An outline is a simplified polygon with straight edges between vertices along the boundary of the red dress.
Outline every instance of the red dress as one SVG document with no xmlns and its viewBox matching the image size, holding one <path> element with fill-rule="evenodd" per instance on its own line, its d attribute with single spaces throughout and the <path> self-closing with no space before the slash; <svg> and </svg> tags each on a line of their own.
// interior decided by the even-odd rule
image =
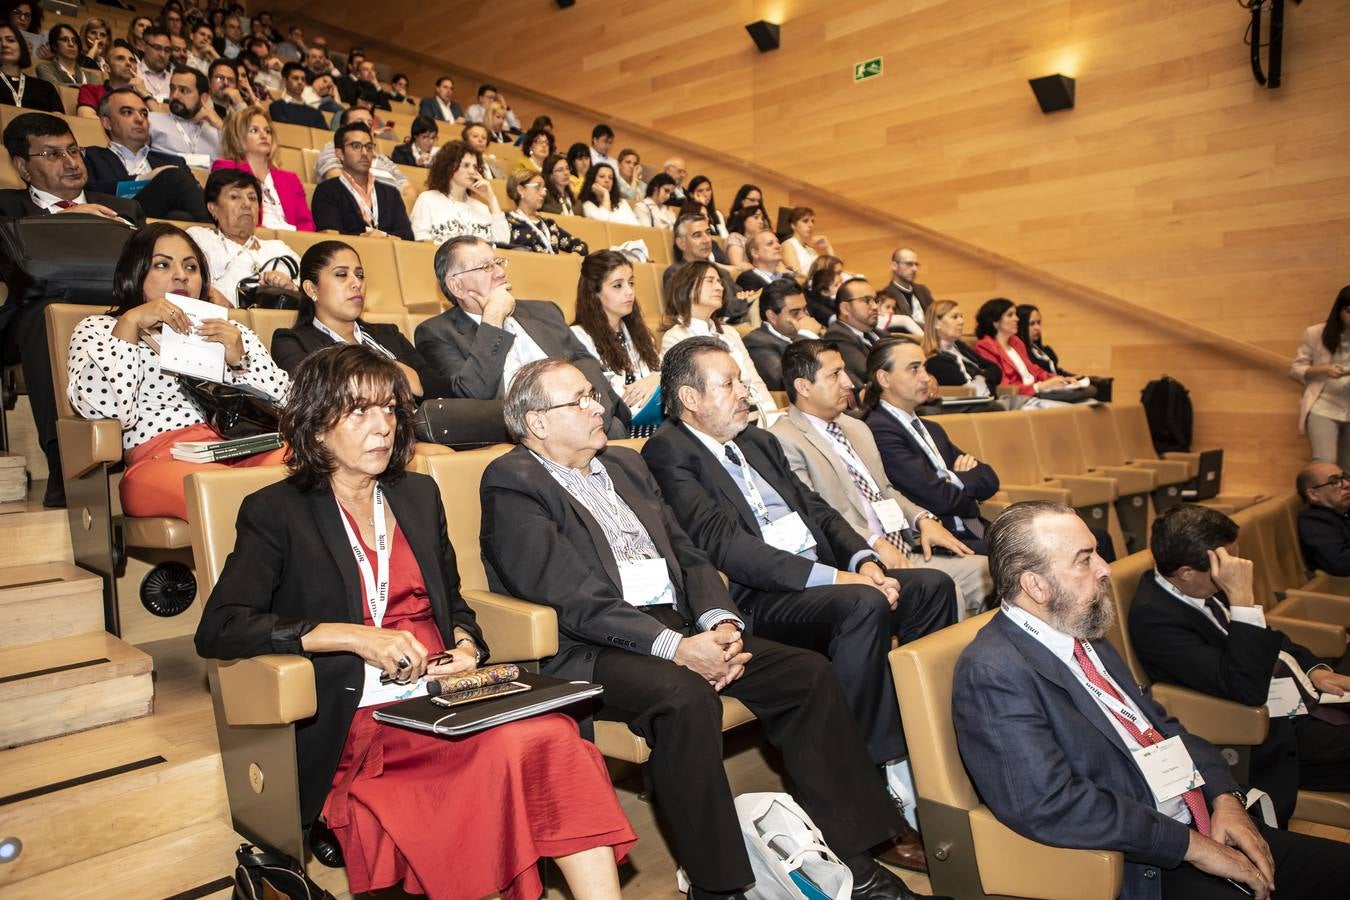
<svg viewBox="0 0 1350 900">
<path fill-rule="evenodd" d="M 612 846 L 619 862 L 637 838 L 621 810 L 599 750 L 580 738 L 576 722 L 564 714 L 549 714 L 504 725 L 458 739 L 449 739 L 375 722 L 372 707 L 357 709 L 322 813 L 342 847 L 350 890 L 354 895 L 402 884 L 405 891 L 441 898 L 474 900 L 500 891 L 505 900 L 535 900 L 543 890 L 535 866 L 539 858 L 565 856 L 597 846 Z M 418 564 L 400 529 L 395 528 L 391 547 L 389 603 L 382 627 L 409 631 L 432 653 L 444 649 Z"/>
</svg>

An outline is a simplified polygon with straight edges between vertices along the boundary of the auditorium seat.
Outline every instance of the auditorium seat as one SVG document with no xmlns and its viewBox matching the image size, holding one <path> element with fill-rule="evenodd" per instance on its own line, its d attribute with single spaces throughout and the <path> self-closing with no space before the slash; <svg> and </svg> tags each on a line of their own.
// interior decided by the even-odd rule
<svg viewBox="0 0 1350 900">
<path fill-rule="evenodd" d="M 1179 460 L 1187 462 L 1192 481 L 1183 487 L 1182 496 L 1185 501 L 1195 498 L 1203 480 L 1214 494 L 1199 503 L 1230 513 L 1262 500 L 1263 495 L 1230 494 L 1216 493 L 1221 489 L 1222 469 L 1222 449 L 1213 449 L 1199 452 L 1168 451 L 1161 456 L 1166 460 Z M 1145 411 L 1141 404 L 1110 404 L 1110 411 L 1122 449 L 1128 462 L 1132 464 L 1160 459 L 1153 445 Z"/>
<path fill-rule="evenodd" d="M 496 196 L 499 206 L 504 212 L 514 209 L 514 202 L 510 200 L 506 190 L 506 181 L 502 179 L 491 179 L 489 182 L 492 192 Z"/>
<path fill-rule="evenodd" d="M 301 150 L 301 156 L 302 160 L 301 167 L 297 172 L 302 182 L 318 184 L 317 165 L 321 150 L 319 149 L 306 148 Z"/>
<path fill-rule="evenodd" d="M 71 132 L 80 147 L 108 147 L 108 138 L 97 118 L 81 117 L 77 115 L 64 115 L 60 117 L 70 124 Z"/>
<path fill-rule="evenodd" d="M 301 256 L 311 246 L 322 241 L 339 240 L 352 246 L 359 255 L 366 274 L 366 310 L 400 312 L 404 309 L 394 248 L 398 242 L 385 238 L 327 234 L 318 232 L 282 231 L 276 236 Z"/>
<path fill-rule="evenodd" d="M 657 333 L 663 314 L 663 291 L 662 274 L 664 266 L 653 263 L 637 263 L 633 265 L 636 297 L 636 304 L 653 335 Z"/>
<path fill-rule="evenodd" d="M 273 161 L 275 167 L 291 171 L 297 175 L 303 183 L 312 183 L 316 180 L 305 177 L 305 166 L 302 149 L 283 145 L 278 148 Z"/>
<path fill-rule="evenodd" d="M 434 270 L 434 259 L 437 247 L 431 243 L 407 241 L 391 241 L 396 264 L 399 285 L 405 310 L 436 313 L 442 310 L 448 303 L 438 285 Z"/>
<path fill-rule="evenodd" d="M 663 266 L 669 265 L 672 259 L 673 237 L 671 231 L 665 229 L 636 225 L 612 223 L 606 223 L 609 236 L 609 245 L 613 246 L 634 240 L 642 240 L 647 247 L 650 261 Z"/>
<path fill-rule="evenodd" d="M 481 558 L 479 534 L 481 519 L 480 484 L 483 472 L 488 464 L 511 449 L 510 444 L 462 452 L 430 460 L 429 466 L 432 477 L 437 481 L 445 508 L 456 512 L 448 518 L 448 530 L 459 564 L 462 591 L 467 599 L 489 594 L 486 574 Z M 595 744 L 605 756 L 638 764 L 644 763 L 651 753 L 647 743 L 621 722 L 595 721 Z M 751 721 L 754 716 L 738 700 L 723 696 L 723 731 Z M 548 637 L 553 643 L 553 653 L 557 649 L 556 616 L 550 608 L 515 600 L 509 602 L 548 613 Z M 542 618 L 537 624 L 540 630 L 537 640 L 544 640 Z"/>
<path fill-rule="evenodd" d="M 591 253 L 610 248 L 611 243 L 606 222 L 577 215 L 560 215 L 544 214 L 548 217 L 555 219 L 558 225 L 574 237 L 586 242 Z"/>
<path fill-rule="evenodd" d="M 1122 449 L 1109 406 L 1105 404 L 1076 404 L 1069 407 L 1075 414 L 1080 439 L 1087 464 L 1094 468 L 1120 467 L 1145 469 L 1154 473 L 1155 485 L 1152 495 L 1156 514 L 1181 502 L 1180 487 L 1190 478 L 1188 464 L 1181 460 L 1138 460 L 1128 463 Z"/>
<path fill-rule="evenodd" d="M 306 856 L 298 800 L 298 780 L 293 723 L 313 716 L 316 708 L 312 663 L 305 656 L 275 654 L 217 663 L 208 670 L 230 810 L 235 829 L 247 838 L 277 848 L 302 861 Z M 235 524 L 240 504 L 247 495 L 286 476 L 285 466 L 201 471 L 186 478 L 186 494 L 202 597 L 208 597 L 235 542 Z M 469 598 L 496 661 L 529 663 L 556 652 L 556 628 L 552 610 L 480 592 Z"/>
<path fill-rule="evenodd" d="M 933 893 L 969 898 L 998 897 L 1033 897 L 1051 900 L 1110 900 L 1120 893 L 1123 882 L 1123 856 L 1119 852 L 1054 848 L 1022 837 L 998 821 L 979 798 L 962 765 L 952 721 L 952 673 L 960 653 L 995 613 L 990 611 L 899 647 L 889 655 L 910 755 Z"/>
<path fill-rule="evenodd" d="M 278 145 L 283 148 L 308 149 L 311 145 L 311 129 L 307 126 L 293 124 L 274 121 L 272 126 Z"/>
<path fill-rule="evenodd" d="M 575 310 L 576 290 L 580 274 L 581 258 L 574 254 L 551 255 L 517 250 L 500 250 L 500 255 L 509 261 L 507 273 L 512 286 L 512 292 L 517 299 L 546 300 L 554 302 L 561 308 L 565 321 L 571 323 Z"/>
<path fill-rule="evenodd" d="M 289 328 L 294 325 L 297 314 L 294 310 L 282 310 L 258 308 L 239 311 L 246 313 L 248 317 L 247 324 L 268 350 L 271 351 L 273 337 L 276 331 L 281 328 Z"/>
</svg>

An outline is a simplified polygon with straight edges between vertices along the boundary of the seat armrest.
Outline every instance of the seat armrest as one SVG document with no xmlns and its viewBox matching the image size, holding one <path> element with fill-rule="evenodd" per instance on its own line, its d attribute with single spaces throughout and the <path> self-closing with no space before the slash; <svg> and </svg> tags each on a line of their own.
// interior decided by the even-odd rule
<svg viewBox="0 0 1350 900">
<path fill-rule="evenodd" d="M 484 590 L 469 589 L 462 592 L 465 599 L 473 609 L 495 662 L 513 662 L 534 661 L 555 655 L 558 650 L 558 634 L 556 613 L 552 608 Z"/>
<path fill-rule="evenodd" d="M 60 417 L 56 423 L 64 477 L 79 478 L 103 464 L 120 462 L 122 458 L 122 435 L 119 422 L 112 419 L 85 419 L 77 417 Z"/>
<path fill-rule="evenodd" d="M 1114 851 L 1070 849 L 1048 846 L 1023 837 L 998 821 L 986 806 L 980 805 L 969 811 L 969 822 L 974 853 L 983 891 L 990 895 L 1013 897 L 1034 897 L 1049 900 L 1112 900 L 1120 894 L 1123 882 L 1123 854 Z"/>
<path fill-rule="evenodd" d="M 443 311 L 443 306 L 441 301 L 416 301 L 403 304 L 406 312 L 414 314 L 427 314 L 436 315 Z"/>
<path fill-rule="evenodd" d="M 991 498 L 980 502 L 979 504 L 981 516 L 992 521 L 994 519 L 1011 505 L 1011 500 L 1007 501 L 1000 499 Z"/>
<path fill-rule="evenodd" d="M 1183 482 L 1193 478 L 1196 474 L 1189 463 L 1183 460 L 1159 460 L 1138 459 L 1131 461 L 1131 466 L 1156 472 L 1157 480 L 1160 484 L 1174 484 Z"/>
<path fill-rule="evenodd" d="M 1268 626 L 1282 632 L 1294 642 L 1303 646 L 1321 659 L 1338 659 L 1345 654 L 1347 646 L 1346 627 L 1275 615 L 1273 611 L 1266 616 Z"/>
<path fill-rule="evenodd" d="M 1157 477 L 1153 471 L 1136 467 L 1120 466 L 1096 466 L 1091 469 L 1092 475 L 1100 475 L 1115 479 L 1118 483 L 1120 493 L 1125 495 L 1151 492 L 1157 485 Z"/>
<path fill-rule="evenodd" d="M 227 722 L 232 726 L 283 725 L 314 716 L 317 708 L 313 666 L 307 657 L 296 654 L 269 654 L 256 657 L 218 662 L 217 668 L 222 704 Z"/>
<path fill-rule="evenodd" d="M 1068 504 L 1071 495 L 1068 489 L 1049 484 L 1045 485 L 1017 485 L 1001 484 L 1001 492 L 1006 492 L 1011 503 L 1036 500 L 1046 500 Z"/>
<path fill-rule="evenodd" d="M 1285 599 L 1271 609 L 1269 613 L 1285 618 L 1298 619 L 1316 623 L 1346 627 L 1350 627 L 1350 598 L 1331 594 L 1294 589 L 1285 592 Z"/>
<path fill-rule="evenodd" d="M 1069 490 L 1072 496 L 1071 506 L 1080 507 L 1112 502 L 1119 496 L 1119 484 L 1114 478 L 1056 474 L 1050 476 Z"/>
<path fill-rule="evenodd" d="M 1350 597 L 1350 576 L 1335 576 L 1321 570 L 1315 570 L 1310 581 L 1299 590 L 1319 592 L 1325 594 L 1329 593 L 1341 597 Z"/>
<path fill-rule="evenodd" d="M 1183 462 L 1188 466 L 1189 476 L 1193 478 L 1199 475 L 1200 467 L 1201 454 L 1197 452 L 1171 451 L 1167 451 L 1160 455 L 1162 459 L 1166 461 L 1179 461 Z"/>
<path fill-rule="evenodd" d="M 1255 746 L 1265 741 L 1269 727 L 1268 710 L 1264 707 L 1251 707 L 1176 685 L 1156 683 L 1151 686 L 1151 696 L 1192 733 L 1216 745 Z"/>
<path fill-rule="evenodd" d="M 995 396 L 999 397 L 1016 396 L 1019 392 L 1018 387 L 1007 385 L 998 385 L 995 389 Z"/>
</svg>

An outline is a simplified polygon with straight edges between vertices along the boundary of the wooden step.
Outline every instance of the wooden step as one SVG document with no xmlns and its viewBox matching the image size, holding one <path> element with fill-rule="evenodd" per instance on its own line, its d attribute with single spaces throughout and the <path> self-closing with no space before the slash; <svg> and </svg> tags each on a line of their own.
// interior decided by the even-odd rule
<svg viewBox="0 0 1350 900">
<path fill-rule="evenodd" d="M 152 657 L 107 633 L 94 633 L 0 649 L 0 707 L 5 713 L 0 719 L 0 748 L 11 747 L 150 714 L 153 708 Z"/>
<path fill-rule="evenodd" d="M 189 892 L 195 897 L 229 897 L 235 864 L 234 850 L 244 841 L 224 821 L 212 820 L 99 855 L 5 886 L 6 900 L 45 900 L 49 898 L 116 900 L 143 900 L 147 898 L 166 898 Z M 207 890 L 214 884 L 220 884 L 215 890 Z"/>
<path fill-rule="evenodd" d="M 69 563 L 39 563 L 0 568 L 0 648 L 15 646 L 83 634 L 104 631 L 103 585 L 100 577 Z"/>
<path fill-rule="evenodd" d="M 0 564 L 5 566 L 49 562 L 74 562 L 67 511 L 63 509 L 44 509 L 29 502 L 27 510 L 0 516 Z"/>
<path fill-rule="evenodd" d="M 224 821 L 228 814 L 219 756 L 193 747 L 185 751 L 163 741 L 149 751 L 109 739 L 104 755 L 95 763 L 84 753 L 60 754 L 62 739 L 0 753 L 0 768 L 9 762 L 9 753 L 17 756 L 16 772 L 30 785 L 0 796 L 0 835 L 18 837 L 24 849 L 16 861 L 0 866 L 0 894 L 8 895 L 8 885 L 209 821 Z M 34 764 L 37 751 L 48 751 L 48 764 L 40 769 Z M 77 744 L 88 745 L 88 738 L 102 736 L 112 728 L 85 733 Z M 46 780 L 32 785 L 40 771 Z M 11 781 L 6 767 L 3 781 Z"/>
</svg>

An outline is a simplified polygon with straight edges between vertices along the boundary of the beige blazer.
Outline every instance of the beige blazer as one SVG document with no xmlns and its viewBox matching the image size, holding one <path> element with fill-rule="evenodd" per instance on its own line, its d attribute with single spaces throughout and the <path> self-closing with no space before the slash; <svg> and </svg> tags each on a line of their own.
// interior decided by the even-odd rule
<svg viewBox="0 0 1350 900">
<path fill-rule="evenodd" d="M 842 514 L 865 540 L 871 538 L 865 501 L 855 486 L 845 466 L 833 446 L 795 405 L 789 405 L 786 416 L 780 418 L 770 429 L 780 442 L 794 474 L 823 498 L 829 505 Z M 870 428 L 862 422 L 848 415 L 841 415 L 836 421 L 886 499 L 895 499 L 912 527 L 918 516 L 928 512 L 902 495 L 888 481 L 881 458 Z"/>
<path fill-rule="evenodd" d="M 1321 393 L 1327 380 L 1326 376 L 1314 376 L 1310 379 L 1307 374 L 1308 369 L 1315 365 L 1329 365 L 1332 361 L 1332 353 L 1326 349 L 1321 340 L 1324 324 L 1316 324 L 1307 328 L 1304 332 L 1296 358 L 1290 369 L 1290 377 L 1298 383 L 1305 385 L 1299 408 L 1299 432 L 1304 433 L 1309 412 Z"/>
</svg>

